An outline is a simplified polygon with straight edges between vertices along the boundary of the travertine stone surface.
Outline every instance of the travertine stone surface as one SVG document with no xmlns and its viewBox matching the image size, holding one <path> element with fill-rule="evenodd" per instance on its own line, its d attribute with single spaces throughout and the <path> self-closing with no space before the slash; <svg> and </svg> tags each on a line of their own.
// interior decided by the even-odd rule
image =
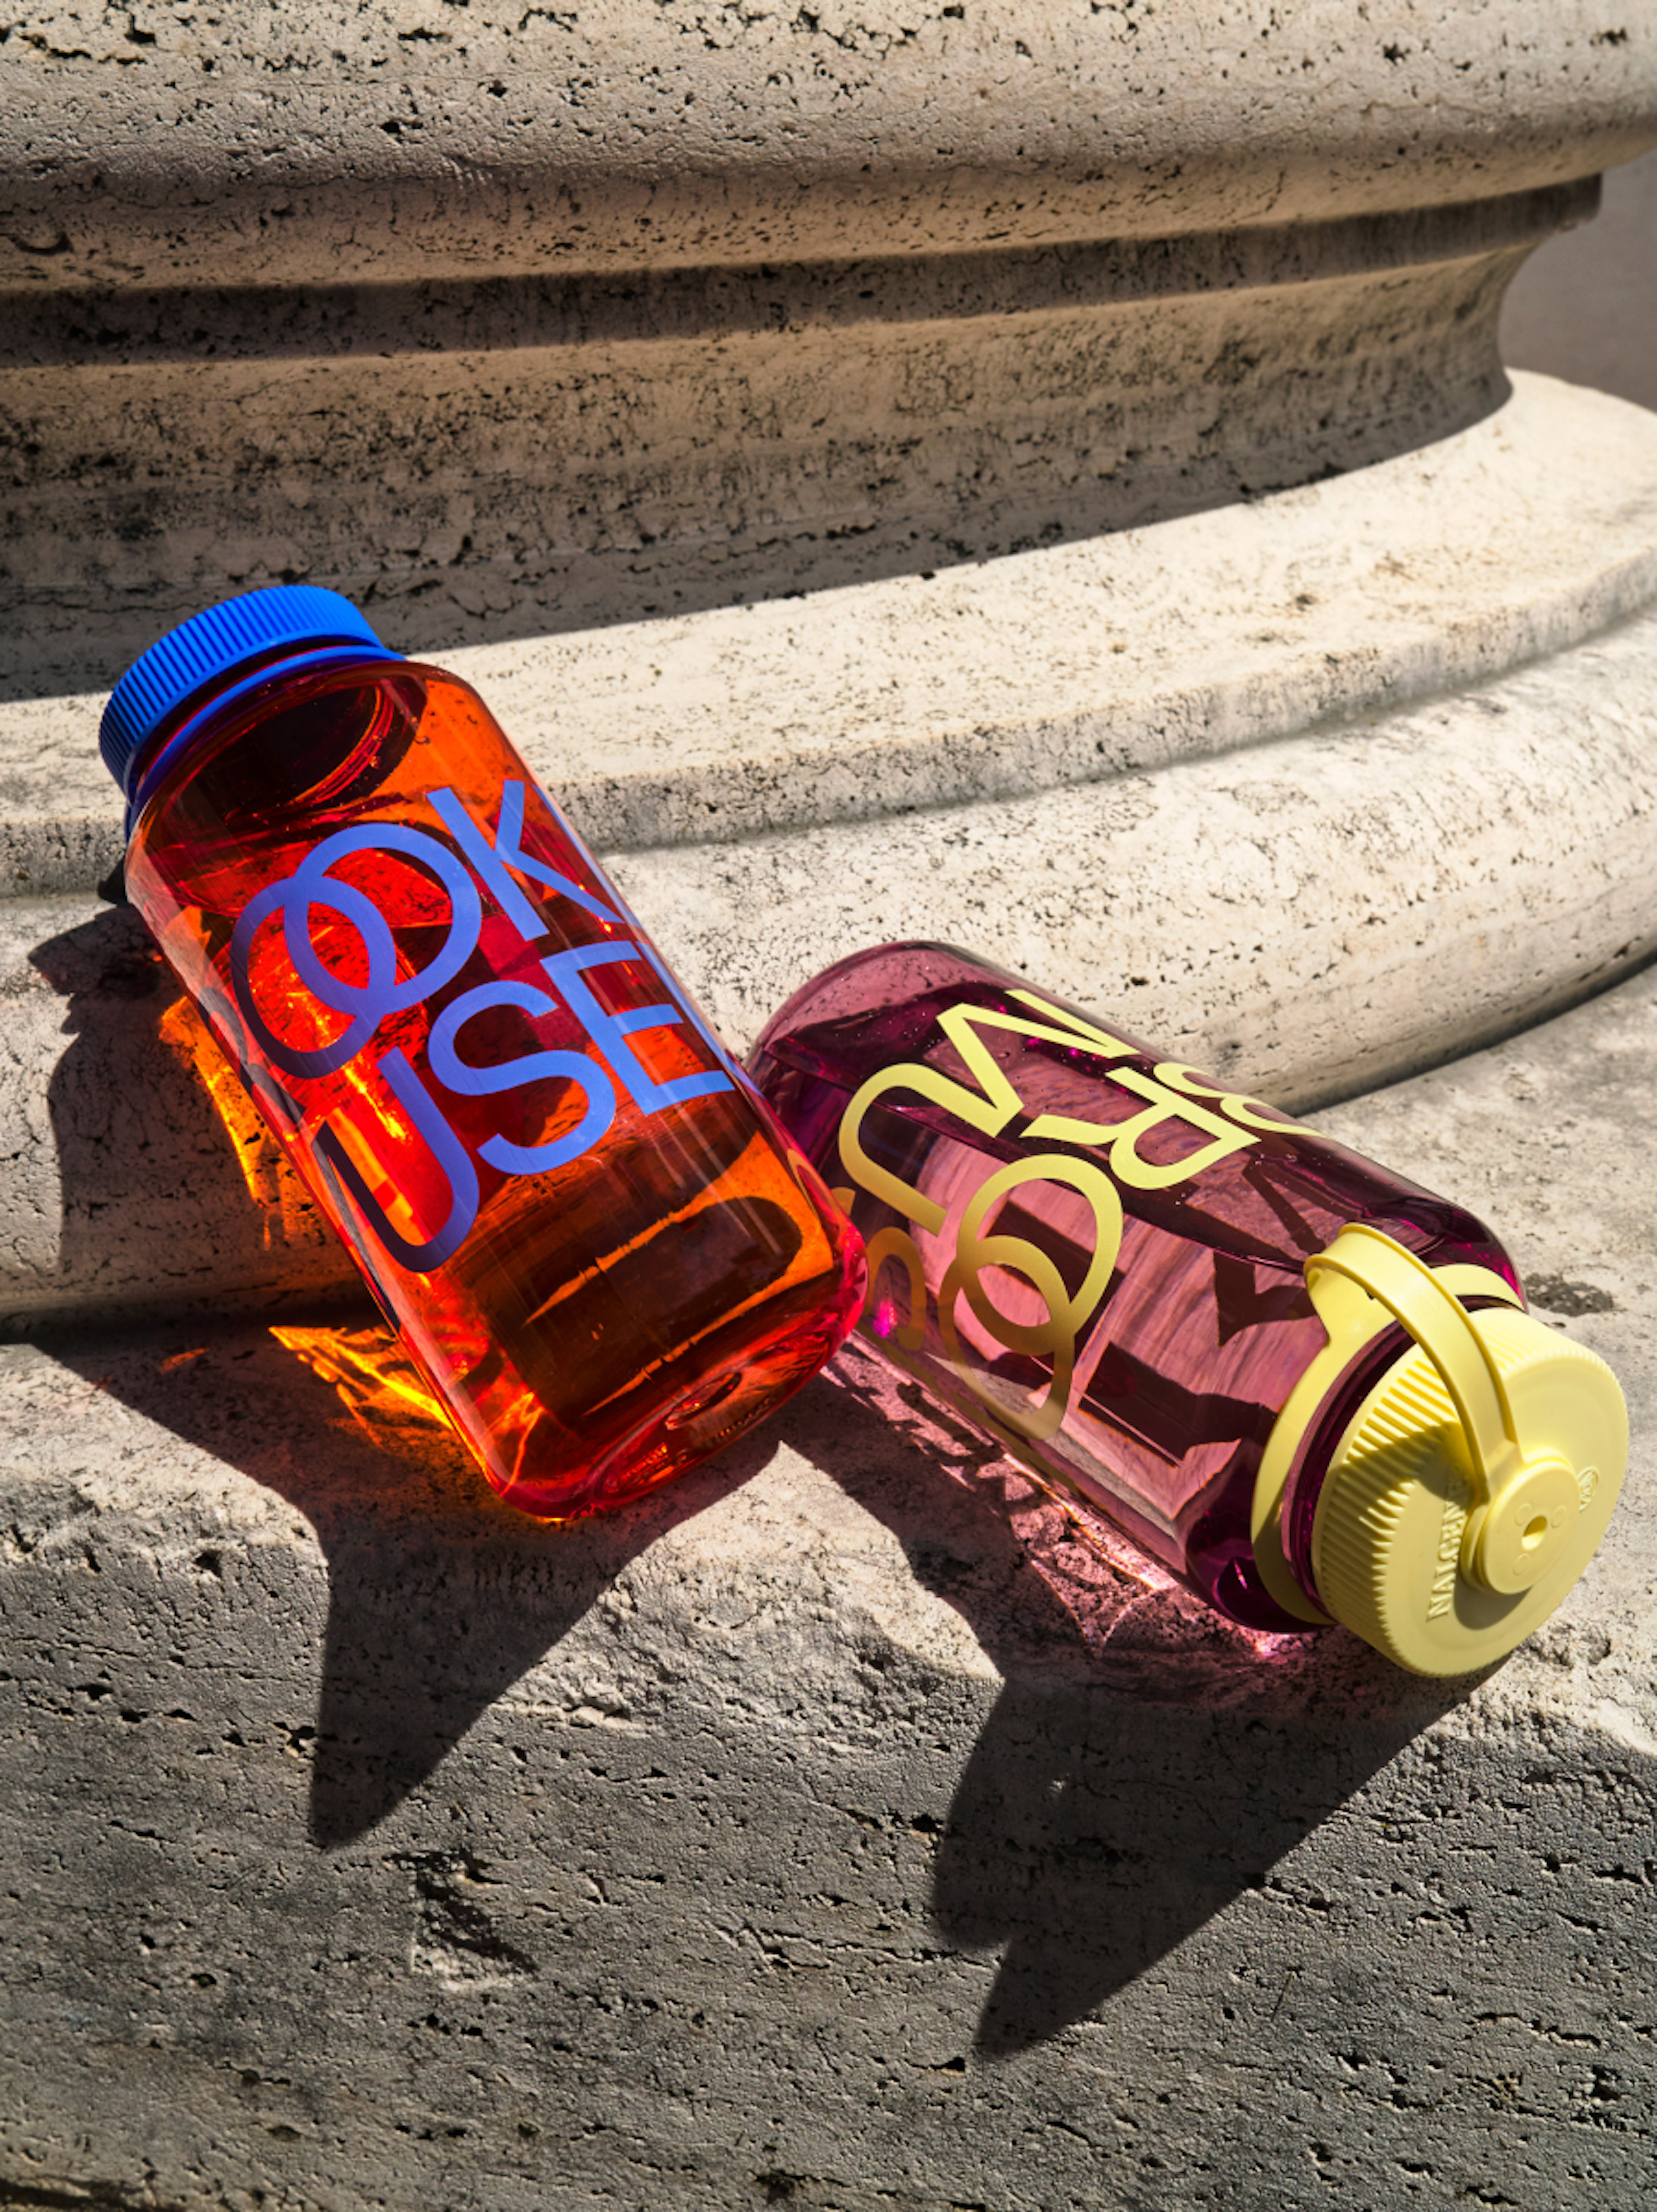
<svg viewBox="0 0 1657 2212">
<path fill-rule="evenodd" d="M 343 1248 L 321 1219 L 130 908 L 65 900 L 0 902 L 0 1328 L 27 1323 L 30 1316 L 77 1308 L 215 1307 L 226 1299 L 261 1309 L 361 1287 Z"/>
<path fill-rule="evenodd" d="M 1383 26 L 1332 0 L 1213 0 L 1199 14 L 1135 4 L 805 10 L 646 3 L 528 13 L 480 3 L 203 16 L 184 4 L 126 18 L 73 5 L 24 16 L 7 36 L 21 90 L 0 120 L 0 682 L 23 696 L 108 682 L 148 635 L 235 585 L 306 576 L 399 608 L 416 642 L 513 639 L 946 568 L 1214 507 L 1410 451 L 1478 421 L 1504 394 L 1493 334 L 1503 289 L 1531 247 L 1593 210 L 1597 172 L 1657 137 L 1657 36 L 1601 22 L 1591 0 L 1408 9 Z"/>
<path fill-rule="evenodd" d="M 1428 1686 L 1341 1636 L 1255 1647 L 1075 1536 L 1008 1468 L 900 1401 L 895 1428 L 841 1379 L 815 1385 L 768 1432 L 657 1500 L 598 1528 L 552 1536 L 507 1516 L 373 1365 L 373 1340 L 335 1324 L 282 1343 L 258 1329 L 60 1340 L 0 1352 L 6 1413 L 0 1572 L 8 1642 L 0 1735 L 0 2172 L 22 2204 L 483 2211 L 766 2205 L 1302 2212 L 1505 2202 L 1536 2212 L 1642 2205 L 1652 2193 L 1652 1823 L 1657 1806 L 1651 1437 L 1657 1431 L 1657 986 L 1649 974 L 1513 1043 L 1325 1116 L 1335 1132 L 1496 1218 L 1551 1322 L 1606 1355 L 1628 1388 L 1636 1444 L 1626 1499 L 1603 1553 L 1557 1620 L 1484 1682 Z"/>
<path fill-rule="evenodd" d="M 1034 793 L 1220 752 L 1479 680 L 1590 635 L 1657 595 L 1657 417 L 1597 393 L 1521 376 L 1509 401 L 1483 422 L 1437 445 L 1318 484 L 1089 541 L 793 599 L 480 646 L 434 631 L 426 599 L 372 604 L 389 646 L 430 658 L 473 683 L 592 843 L 608 850 L 684 843 Z M 89 890 L 119 860 L 120 800 L 95 751 L 102 693 L 86 690 L 0 703 L 0 872 L 15 891 Z M 100 623 L 77 637 L 82 682 L 94 664 L 121 672 Z M 157 621 L 130 640 L 135 652 L 154 641 Z"/>
<path fill-rule="evenodd" d="M 1029 799 L 708 846 L 616 855 L 616 877 L 726 1034 L 746 1042 L 794 986 L 826 962 L 887 938 L 953 937 L 1222 1074 L 1299 1104 L 1338 1097 L 1493 1037 L 1606 982 L 1657 949 L 1650 854 L 1657 767 L 1651 738 L 1657 617 L 1648 613 L 1566 654 L 1435 702 L 1223 756 Z"/>
<path fill-rule="evenodd" d="M 0 356 L 0 407 L 12 426 L 0 507 L 1 682 L 15 692 L 73 688 L 94 616 L 102 682 L 151 635 L 229 588 L 301 578 L 341 588 L 429 637 L 505 639 L 940 569 L 1205 507 L 1362 465 L 1448 434 L 1490 411 L 1505 392 L 1492 337 L 1502 289 L 1530 245 L 1592 210 L 1592 192 L 1564 187 L 1444 219 L 1392 217 L 1242 242 L 1203 240 L 1202 266 L 1171 273 L 1150 246 L 941 258 L 920 272 L 898 264 L 640 281 L 618 305 L 533 280 L 455 307 L 367 293 L 228 302 L 49 295 L 9 306 Z"/>
<path fill-rule="evenodd" d="M 28 287 L 309 283 L 326 267 L 340 283 L 537 270 L 815 260 L 1115 235 L 1145 237 L 1471 200 L 1592 173 L 1649 143 L 1657 47 L 1648 21 L 1581 0 L 1405 0 L 1381 16 L 1340 0 L 1205 0 L 1193 11 L 1124 0 L 1033 7 L 1025 0 L 876 0 L 808 9 L 703 0 L 606 0 L 574 10 L 422 0 L 340 11 L 264 4 L 208 18 L 187 0 L 145 0 L 133 15 L 45 0 L 10 30 L 34 97 L 8 108 L 0 159 L 9 203 L 0 278 Z"/>
</svg>

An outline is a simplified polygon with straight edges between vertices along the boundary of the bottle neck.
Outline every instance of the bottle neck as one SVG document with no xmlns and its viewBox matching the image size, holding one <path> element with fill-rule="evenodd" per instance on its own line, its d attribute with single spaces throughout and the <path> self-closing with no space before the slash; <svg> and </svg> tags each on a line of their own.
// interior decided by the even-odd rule
<svg viewBox="0 0 1657 2212">
<path fill-rule="evenodd" d="M 1313 1565 L 1313 1541 L 1318 1505 L 1340 1443 L 1357 1411 L 1387 1371 L 1411 1349 L 1409 1335 L 1399 1325 L 1390 1325 L 1359 1352 L 1339 1379 L 1302 1441 L 1284 1486 L 1281 1517 L 1281 1536 L 1284 1558 L 1295 1580 L 1311 1603 L 1324 1611 Z"/>
<path fill-rule="evenodd" d="M 1366 1345 L 1339 1378 L 1302 1440 L 1285 1481 L 1281 1513 L 1281 1536 L 1284 1557 L 1293 1577 L 1313 1605 L 1327 1611 L 1318 1586 L 1314 1559 L 1314 1543 L 1318 1511 L 1329 1474 L 1339 1456 L 1341 1446 L 1361 1409 L 1393 1370 L 1413 1349 L 1412 1339 L 1402 1327 L 1393 1322 Z M 1469 1313 L 1493 1308 L 1512 1310 L 1509 1302 L 1494 1295 L 1462 1292 L 1459 1300 Z"/>
<path fill-rule="evenodd" d="M 295 674 L 309 674 L 333 666 L 404 665 L 404 656 L 371 647 L 360 641 L 319 641 L 298 646 L 285 643 L 238 664 L 198 690 L 164 719 L 135 752 L 128 768 L 124 835 L 130 840 L 139 817 L 160 786 L 213 733 L 227 713 L 253 701 L 261 692 L 288 682 Z"/>
</svg>

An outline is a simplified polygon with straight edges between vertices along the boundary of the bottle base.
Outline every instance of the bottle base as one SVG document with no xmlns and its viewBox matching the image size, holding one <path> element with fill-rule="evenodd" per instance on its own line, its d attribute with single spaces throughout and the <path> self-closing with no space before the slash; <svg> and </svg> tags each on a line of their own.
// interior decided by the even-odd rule
<svg viewBox="0 0 1657 2212">
<path fill-rule="evenodd" d="M 732 1361 L 711 1374 L 702 1373 L 653 1407 L 649 1416 L 598 1458 L 574 1470 L 568 1466 L 520 1473 L 506 1482 L 494 1482 L 504 1502 L 528 1516 L 555 1526 L 568 1523 L 627 1504 L 705 1462 L 763 1422 L 816 1373 L 844 1338 L 839 1321 L 771 1351 Z M 535 1456 L 535 1435 L 530 1432 L 519 1457 L 520 1469 Z M 559 1431 L 567 1453 L 568 1431 Z"/>
</svg>

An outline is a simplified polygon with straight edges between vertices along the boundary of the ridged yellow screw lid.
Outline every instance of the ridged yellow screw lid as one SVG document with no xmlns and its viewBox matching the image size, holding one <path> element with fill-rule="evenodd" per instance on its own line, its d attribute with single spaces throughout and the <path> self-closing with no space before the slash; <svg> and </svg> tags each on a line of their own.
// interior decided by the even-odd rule
<svg viewBox="0 0 1657 2212">
<path fill-rule="evenodd" d="M 1547 1618 L 1577 1580 L 1597 1547 L 1616 1503 L 1627 1458 L 1627 1420 L 1622 1394 L 1610 1370 L 1597 1355 L 1519 1310 L 1499 1307 L 1472 1315 L 1418 1258 L 1379 1231 L 1353 1224 L 1308 1264 L 1308 1279 L 1325 1270 L 1349 1279 L 1394 1316 L 1416 1341 L 1367 1396 L 1336 1447 L 1317 1506 L 1311 1553 L 1320 1595 L 1333 1617 L 1407 1669 L 1437 1677 L 1467 1674 L 1505 1656 Z"/>
</svg>

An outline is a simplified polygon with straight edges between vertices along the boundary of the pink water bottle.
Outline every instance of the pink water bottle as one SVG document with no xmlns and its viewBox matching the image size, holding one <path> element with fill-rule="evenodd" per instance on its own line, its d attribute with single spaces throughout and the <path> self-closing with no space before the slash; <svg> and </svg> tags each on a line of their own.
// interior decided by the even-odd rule
<svg viewBox="0 0 1657 2212">
<path fill-rule="evenodd" d="M 580 841 L 466 684 L 389 651 L 349 603 L 327 591 L 296 586 L 254 592 L 208 611 L 166 636 L 127 672 L 107 705 L 100 742 L 128 801 L 127 892 L 490 1481 L 517 1507 L 564 1519 L 628 1498 L 688 1468 L 754 1424 L 814 1372 L 848 1329 L 862 1288 L 861 1249 L 812 1170 L 776 1125 Z"/>
<path fill-rule="evenodd" d="M 860 1338 L 1055 1489 L 1098 1512 L 1237 1622 L 1284 1632 L 1341 1623 L 1416 1672 L 1449 1676 L 1489 1664 L 1545 1620 L 1581 1574 L 1608 1522 L 1627 1460 L 1626 1419 L 1618 1385 L 1598 1356 L 1528 1316 L 1512 1261 L 1477 1218 L 1302 1125 L 968 955 L 938 944 L 902 944 L 845 959 L 798 991 L 764 1030 L 750 1063 L 758 1085 L 865 1237 L 870 1267 Z"/>
</svg>

